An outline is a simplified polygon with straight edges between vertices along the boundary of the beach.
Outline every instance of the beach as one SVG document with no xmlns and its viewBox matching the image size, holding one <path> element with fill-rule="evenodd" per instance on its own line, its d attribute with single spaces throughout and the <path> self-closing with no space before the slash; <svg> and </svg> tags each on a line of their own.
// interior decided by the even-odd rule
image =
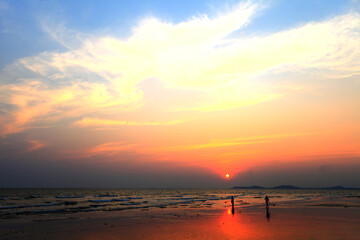
<svg viewBox="0 0 360 240">
<path fill-rule="evenodd" d="M 181 204 L 171 204 L 174 200 L 163 206 L 135 205 L 139 208 L 107 211 L 105 210 L 68 212 L 64 211 L 40 213 L 37 209 L 34 213 L 27 211 L 10 214 L 0 215 L 0 239 L 7 239 L 359 239 L 360 231 L 360 197 L 354 192 L 335 193 L 330 191 L 325 194 L 316 192 L 310 195 L 295 191 L 289 193 L 284 191 L 269 192 L 270 200 L 270 205 L 267 210 L 261 192 L 247 191 L 243 197 L 243 191 L 224 190 L 216 194 L 207 195 L 209 200 L 196 202 L 197 197 L 192 193 L 191 197 L 185 194 L 190 192 L 180 191 L 183 195 L 177 195 Z M 163 196 L 167 199 L 175 199 L 172 191 L 162 192 L 155 191 L 158 197 Z M 233 212 L 229 197 L 236 194 L 234 210 Z M 143 199 L 137 199 L 138 201 L 150 198 L 144 195 Z M 200 190 L 198 196 L 205 195 Z M 116 197 L 112 195 L 103 200 Z M 283 198 L 291 195 L 287 200 Z M 144 192 L 138 190 L 139 194 Z"/>
</svg>

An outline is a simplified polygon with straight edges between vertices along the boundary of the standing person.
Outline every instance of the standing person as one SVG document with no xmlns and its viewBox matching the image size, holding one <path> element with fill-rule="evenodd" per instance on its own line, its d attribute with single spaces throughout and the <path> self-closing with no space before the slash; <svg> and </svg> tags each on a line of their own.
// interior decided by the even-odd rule
<svg viewBox="0 0 360 240">
<path fill-rule="evenodd" d="M 266 194 L 265 199 L 266 205 L 268 208 L 269 204 L 269 198 Z"/>
<path fill-rule="evenodd" d="M 232 195 L 231 199 L 232 207 L 232 213 L 234 216 L 235 211 L 234 210 L 234 198 Z"/>
</svg>

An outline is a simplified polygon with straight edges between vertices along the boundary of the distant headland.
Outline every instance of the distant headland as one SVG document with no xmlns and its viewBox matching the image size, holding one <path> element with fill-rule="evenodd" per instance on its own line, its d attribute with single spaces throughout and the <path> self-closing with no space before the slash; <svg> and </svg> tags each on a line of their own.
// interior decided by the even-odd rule
<svg viewBox="0 0 360 240">
<path fill-rule="evenodd" d="M 318 190 L 360 190 L 360 188 L 350 188 L 342 186 L 324 187 L 318 187 L 314 188 L 306 187 L 299 187 L 291 185 L 281 185 L 279 186 L 271 187 L 253 186 L 235 186 L 231 189 L 295 189 Z"/>
</svg>

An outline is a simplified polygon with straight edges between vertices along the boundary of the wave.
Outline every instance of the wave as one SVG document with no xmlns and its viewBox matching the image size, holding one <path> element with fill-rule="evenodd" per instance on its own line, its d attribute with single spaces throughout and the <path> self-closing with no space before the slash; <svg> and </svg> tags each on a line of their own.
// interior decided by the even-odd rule
<svg viewBox="0 0 360 240">
<path fill-rule="evenodd" d="M 61 199 L 76 198 L 85 198 L 85 196 L 55 196 L 55 198 Z"/>
<path fill-rule="evenodd" d="M 10 206 L 3 206 L 1 207 L 0 205 L 0 210 L 8 209 L 25 208 L 37 207 L 41 207 L 58 206 L 63 204 L 61 203 L 51 203 L 47 204 L 42 204 L 30 205 L 26 205 Z"/>
</svg>

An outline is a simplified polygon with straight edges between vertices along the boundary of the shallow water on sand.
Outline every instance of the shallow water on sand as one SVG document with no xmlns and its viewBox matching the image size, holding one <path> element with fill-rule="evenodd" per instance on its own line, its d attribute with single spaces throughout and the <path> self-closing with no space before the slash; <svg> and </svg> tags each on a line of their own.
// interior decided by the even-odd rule
<svg viewBox="0 0 360 240">
<path fill-rule="evenodd" d="M 272 206 L 267 209 L 263 207 L 236 207 L 233 214 L 230 206 L 221 209 L 187 208 L 156 208 L 139 211 L 127 210 L 119 212 L 93 212 L 72 214 L 73 218 L 63 214 L 61 219 L 53 216 L 29 216 L 18 219 L 7 219 L 0 220 L 0 239 L 6 239 L 89 239 L 179 239 L 184 240 L 207 239 L 277 239 L 281 240 L 294 239 L 359 239 L 360 231 L 360 208 L 331 207 L 285 208 Z"/>
<path fill-rule="evenodd" d="M 0 189 L 0 219 L 13 218 L 20 218 L 27 215 L 38 215 L 69 214 L 81 212 L 106 211 L 139 210 L 158 208 L 210 208 L 221 209 L 231 204 L 229 200 L 231 196 L 235 196 L 235 206 L 248 207 L 259 207 L 264 205 L 264 196 L 269 195 L 271 205 L 286 207 L 307 206 L 348 207 L 360 207 L 360 191 L 310 190 L 268 190 L 216 189 L 175 189 L 170 190 L 166 189 Z"/>
</svg>

